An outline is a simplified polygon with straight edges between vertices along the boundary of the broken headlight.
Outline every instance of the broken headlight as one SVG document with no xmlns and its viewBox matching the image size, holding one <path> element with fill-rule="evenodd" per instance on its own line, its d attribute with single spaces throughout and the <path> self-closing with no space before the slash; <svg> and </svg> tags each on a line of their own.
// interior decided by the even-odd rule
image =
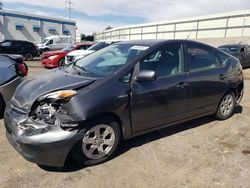
<svg viewBox="0 0 250 188">
<path fill-rule="evenodd" d="M 32 119 L 36 121 L 44 121 L 49 124 L 54 124 L 56 120 L 56 116 L 55 118 L 56 113 L 60 110 L 63 105 L 68 102 L 71 98 L 77 94 L 78 93 L 74 90 L 60 90 L 62 91 L 58 91 L 46 94 L 38 98 L 36 102 L 33 107 L 33 109 L 31 115 Z"/>
</svg>

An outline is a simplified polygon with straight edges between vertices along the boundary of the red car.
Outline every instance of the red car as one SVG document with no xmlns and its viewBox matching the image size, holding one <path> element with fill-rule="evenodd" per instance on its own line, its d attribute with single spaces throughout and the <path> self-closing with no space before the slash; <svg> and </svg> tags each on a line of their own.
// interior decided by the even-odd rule
<svg viewBox="0 0 250 188">
<path fill-rule="evenodd" d="M 85 50 L 94 44 L 93 42 L 81 42 L 83 43 L 78 43 L 74 45 L 67 47 L 59 51 L 55 51 L 45 52 L 43 53 L 41 59 L 42 57 L 42 63 L 45 68 L 55 68 L 64 65 L 65 56 L 70 52 L 74 50 L 84 49 Z"/>
</svg>

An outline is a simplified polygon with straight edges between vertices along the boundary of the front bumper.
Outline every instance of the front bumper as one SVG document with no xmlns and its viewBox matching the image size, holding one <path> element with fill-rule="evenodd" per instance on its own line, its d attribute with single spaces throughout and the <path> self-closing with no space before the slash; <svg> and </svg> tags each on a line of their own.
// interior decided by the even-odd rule
<svg viewBox="0 0 250 188">
<path fill-rule="evenodd" d="M 17 86 L 25 79 L 21 77 L 17 77 L 15 78 L 9 82 L 5 84 L 0 86 L 0 92 L 4 98 L 5 102 L 9 102 L 14 94 L 17 87 Z"/>
<path fill-rule="evenodd" d="M 56 68 L 60 65 L 58 65 L 58 61 L 56 60 L 44 59 L 43 58 L 42 63 L 45 68 Z"/>
<path fill-rule="evenodd" d="M 64 164 L 70 151 L 75 144 L 82 139 L 82 135 L 75 133 L 62 130 L 60 127 L 54 127 L 47 132 L 33 135 L 27 135 L 20 127 L 20 123 L 25 124 L 26 120 L 30 125 L 30 122 L 26 114 L 18 110 L 10 105 L 6 109 L 4 122 L 6 129 L 6 134 L 7 138 L 11 144 L 23 157 L 29 161 L 42 165 L 60 167 L 64 166 Z"/>
</svg>

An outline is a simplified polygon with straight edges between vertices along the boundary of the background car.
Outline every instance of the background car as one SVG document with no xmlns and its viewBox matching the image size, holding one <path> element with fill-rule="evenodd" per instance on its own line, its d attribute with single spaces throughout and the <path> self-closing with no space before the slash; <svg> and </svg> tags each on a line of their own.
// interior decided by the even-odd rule
<svg viewBox="0 0 250 188">
<path fill-rule="evenodd" d="M 243 68 L 247 68 L 250 67 L 250 47 L 249 45 L 237 44 L 227 44 L 229 45 L 224 45 L 217 48 L 221 50 L 222 50 L 234 56 L 240 60 L 240 64 L 241 63 Z"/>
<path fill-rule="evenodd" d="M 209 115 L 213 115 L 220 120 L 224 120 L 232 116 L 235 106 L 239 104 L 243 95 L 244 84 L 242 66 L 236 58 L 211 46 L 186 40 L 143 40 L 139 41 L 130 41 L 113 44 L 82 59 L 70 66 L 66 66 L 26 80 L 18 87 L 10 103 L 6 109 L 5 118 L 6 136 L 15 149 L 28 160 L 42 165 L 62 167 L 70 153 L 80 162 L 87 166 L 101 163 L 111 158 L 118 147 L 119 143 L 122 139 L 127 139 L 168 126 Z"/>
<path fill-rule="evenodd" d="M 64 35 L 63 36 L 55 35 L 54 36 L 50 36 L 45 38 L 41 43 L 37 44 L 38 47 L 41 54 L 44 52 L 50 51 L 53 50 L 58 50 L 62 49 L 66 47 L 74 44 L 74 40 L 72 36 L 68 36 Z"/>
<path fill-rule="evenodd" d="M 23 81 L 23 77 L 27 76 L 28 72 L 28 68 L 26 64 L 25 64 L 23 60 L 23 56 L 17 55 L 0 55 L 0 117 L 2 117 L 4 112 L 5 104 L 9 102 L 13 95 L 17 86 Z"/>
<path fill-rule="evenodd" d="M 38 57 L 40 56 L 38 48 L 32 43 L 27 41 L 17 40 L 6 40 L 0 43 L 0 53 L 3 54 L 17 54 L 22 55 L 25 59 L 26 60 L 33 60 L 34 57 Z"/>
<path fill-rule="evenodd" d="M 78 43 L 74 45 L 70 46 L 67 47 L 59 51 L 56 51 L 44 52 L 41 57 L 42 59 L 42 63 L 45 68 L 55 68 L 59 66 L 63 66 L 65 61 L 65 56 L 70 52 L 76 50 L 81 50 L 79 49 L 85 50 L 87 49 L 95 43 L 91 42 L 81 42 L 83 43 Z"/>
<path fill-rule="evenodd" d="M 94 52 L 104 48 L 114 43 L 118 42 L 120 41 L 113 40 L 111 41 L 102 41 L 98 42 L 86 50 L 83 49 L 75 50 L 67 54 L 65 58 L 65 64 L 68 65 L 90 54 L 94 53 Z"/>
</svg>

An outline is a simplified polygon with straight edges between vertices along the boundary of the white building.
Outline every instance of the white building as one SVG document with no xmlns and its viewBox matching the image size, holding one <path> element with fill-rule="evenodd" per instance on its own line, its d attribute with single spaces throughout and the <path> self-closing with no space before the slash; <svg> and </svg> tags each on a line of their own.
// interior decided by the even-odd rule
<svg viewBox="0 0 250 188">
<path fill-rule="evenodd" d="M 75 39 L 76 31 L 76 22 L 74 21 L 62 19 L 54 18 L 47 17 L 30 14 L 17 13 L 12 11 L 6 10 L 0 10 L 0 41 L 7 39 L 25 40 L 37 43 L 41 42 L 45 38 L 52 35 L 71 35 Z"/>
<path fill-rule="evenodd" d="M 246 43 L 250 43 L 250 10 L 245 10 L 243 11 L 231 12 L 219 14 L 197 17 L 184 19 L 180 19 L 160 22 L 134 25 L 126 26 L 113 29 L 96 34 L 95 40 L 110 39 L 125 39 L 129 40 L 144 39 L 184 39 L 188 38 L 192 40 L 196 40 L 204 42 L 209 43 L 216 46 L 226 43 L 236 43 L 241 42 Z"/>
</svg>

